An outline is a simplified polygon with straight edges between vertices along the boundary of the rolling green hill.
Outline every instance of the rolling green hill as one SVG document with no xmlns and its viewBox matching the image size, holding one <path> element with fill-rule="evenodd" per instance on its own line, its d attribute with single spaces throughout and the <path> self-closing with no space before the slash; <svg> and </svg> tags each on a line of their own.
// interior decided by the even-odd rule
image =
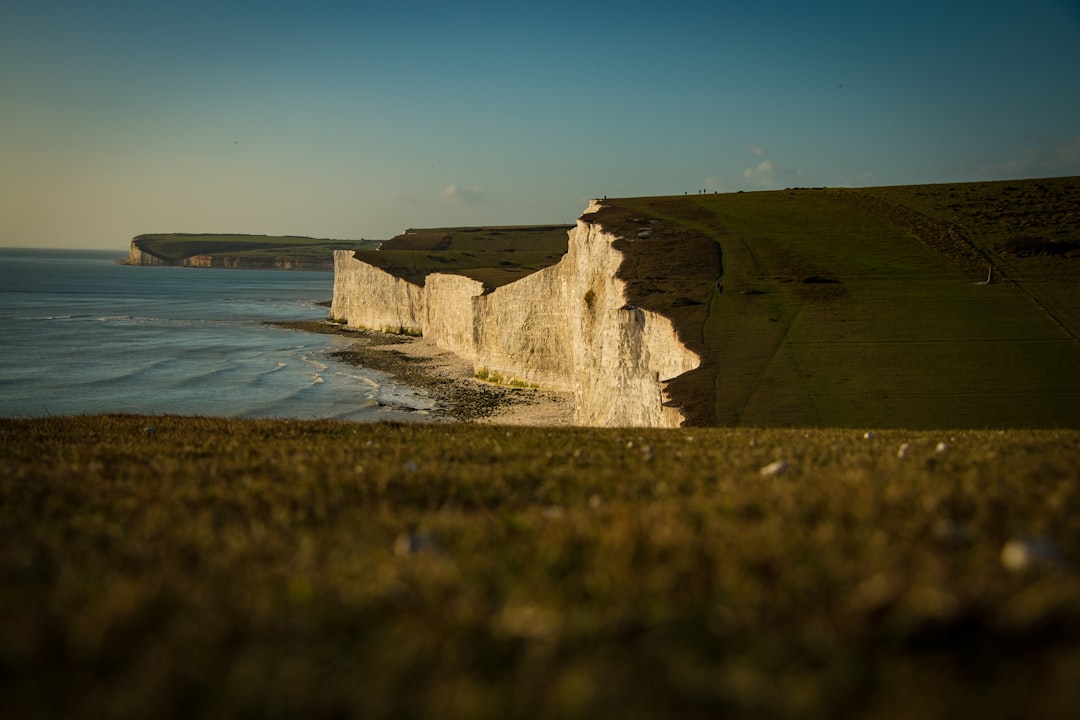
<svg viewBox="0 0 1080 720">
<path fill-rule="evenodd" d="M 851 189 L 793 189 L 784 191 L 608 200 L 593 219 L 623 238 L 617 245 L 629 256 L 622 269 L 633 303 L 673 317 L 684 342 L 704 358 L 701 367 L 671 383 L 672 398 L 689 412 L 691 423 L 742 426 L 916 427 L 1080 427 L 1080 177 L 1006 182 Z"/>
</svg>

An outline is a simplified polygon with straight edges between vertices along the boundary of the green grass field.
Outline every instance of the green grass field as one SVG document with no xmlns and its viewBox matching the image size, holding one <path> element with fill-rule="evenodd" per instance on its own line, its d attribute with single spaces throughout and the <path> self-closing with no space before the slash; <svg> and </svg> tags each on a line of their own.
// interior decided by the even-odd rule
<svg viewBox="0 0 1080 720">
<path fill-rule="evenodd" d="M 12 718 L 281 717 L 624 718 L 1059 718 L 1072 717 L 1080 698 L 1080 434 L 1076 431 L 904 431 L 735 429 L 603 430 L 136 417 L 79 417 L 0 421 L 0 714 Z"/>
<path fill-rule="evenodd" d="M 627 239 L 619 243 L 630 258 L 621 271 L 635 303 L 673 317 L 685 343 L 703 356 L 703 367 L 672 383 L 673 396 L 688 410 L 692 423 L 742 426 L 885 427 L 1080 427 L 1080 177 L 1048 180 L 854 190 L 828 189 L 610 200 L 595 219 Z M 993 282 L 984 283 L 992 264 Z"/>
</svg>

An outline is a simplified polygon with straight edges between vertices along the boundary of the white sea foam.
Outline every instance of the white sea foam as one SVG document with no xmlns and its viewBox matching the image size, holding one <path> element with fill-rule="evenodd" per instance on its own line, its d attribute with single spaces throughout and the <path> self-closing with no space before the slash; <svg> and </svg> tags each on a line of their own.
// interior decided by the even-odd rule
<svg viewBox="0 0 1080 720">
<path fill-rule="evenodd" d="M 328 365 L 318 360 L 311 354 L 301 355 L 301 360 L 306 363 L 316 368 L 317 370 L 322 371 L 327 369 Z"/>
</svg>

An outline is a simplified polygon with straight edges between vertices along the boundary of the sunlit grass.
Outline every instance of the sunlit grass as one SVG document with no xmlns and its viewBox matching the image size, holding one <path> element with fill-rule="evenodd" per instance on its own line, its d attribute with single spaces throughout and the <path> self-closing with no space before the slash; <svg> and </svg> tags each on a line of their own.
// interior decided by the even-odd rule
<svg viewBox="0 0 1080 720">
<path fill-rule="evenodd" d="M 0 713 L 7 717 L 321 716 L 502 718 L 507 717 L 1063 717 L 1080 699 L 1074 680 L 1080 670 L 1080 434 L 1076 431 L 932 432 L 840 430 L 599 430 L 138 417 L 81 417 L 0 421 Z M 1006 568 L 1001 553 L 1010 541 L 1029 542 L 1030 560 Z"/>
</svg>

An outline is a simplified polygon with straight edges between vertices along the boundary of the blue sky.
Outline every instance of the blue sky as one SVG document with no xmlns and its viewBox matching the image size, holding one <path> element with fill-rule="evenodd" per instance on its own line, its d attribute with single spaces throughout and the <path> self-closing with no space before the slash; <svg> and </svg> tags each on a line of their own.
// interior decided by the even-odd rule
<svg viewBox="0 0 1080 720">
<path fill-rule="evenodd" d="M 240 232 L 385 239 L 408 227 L 574 221 L 591 197 L 766 189 L 793 186 L 866 186 L 1080 175 L 1080 0 L 852 2 L 542 2 L 305 2 L 0 0 L 0 246 L 124 248 L 131 236 L 145 232 Z"/>
</svg>

